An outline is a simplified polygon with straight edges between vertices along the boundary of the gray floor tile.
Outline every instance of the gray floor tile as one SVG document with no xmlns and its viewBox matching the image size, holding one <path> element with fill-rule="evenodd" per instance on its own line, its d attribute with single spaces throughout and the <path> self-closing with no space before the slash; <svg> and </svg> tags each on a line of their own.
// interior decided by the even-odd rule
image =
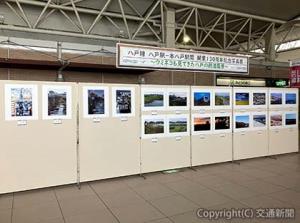
<svg viewBox="0 0 300 223">
<path fill-rule="evenodd" d="M 95 194 L 88 184 L 84 183 L 80 185 L 80 189 L 76 186 L 78 185 L 72 185 L 62 186 L 54 188 L 58 200 L 66 199 L 69 198 L 73 198 L 82 196 L 91 195 Z"/>
<path fill-rule="evenodd" d="M 207 188 L 203 186 L 196 182 L 195 182 L 185 179 L 186 180 L 175 181 L 177 182 L 166 183 L 165 185 L 171 189 L 177 192 L 178 193 L 183 194 L 187 192 L 196 191 L 204 190 L 207 189 Z"/>
<path fill-rule="evenodd" d="M 292 205 L 292 206 L 296 208 L 300 208 L 300 193 L 292 190 L 283 190 L 285 191 L 276 192 L 268 195 L 274 198 L 287 203 Z"/>
<path fill-rule="evenodd" d="M 63 218 L 62 217 L 60 218 L 51 219 L 39 221 L 38 223 L 65 223 Z"/>
<path fill-rule="evenodd" d="M 146 203 L 146 201 L 134 191 L 131 189 L 125 189 L 111 193 L 106 193 L 102 195 L 101 194 L 101 198 L 105 204 L 111 208 L 112 207 L 117 207 L 129 205 L 138 204 L 142 204 Z"/>
<path fill-rule="evenodd" d="M 13 209 L 13 214 L 12 223 L 36 223 L 48 221 L 54 219 L 62 218 L 62 215 L 59 207 L 57 202 L 55 201 L 56 202 L 44 203 L 40 203 L 39 205 L 23 207 Z"/>
<path fill-rule="evenodd" d="M 11 221 L 12 209 L 1 209 L 0 212 L 0 222 L 3 223 L 11 223 Z"/>
<path fill-rule="evenodd" d="M 102 201 L 95 195 L 87 195 L 85 196 L 81 196 L 80 199 L 78 197 L 65 199 L 59 201 L 64 217 L 67 217 L 82 214 L 100 211 L 106 208 Z"/>
<path fill-rule="evenodd" d="M 11 194 L 3 194 L 5 195 L 0 195 L 0 210 L 5 209 L 11 209 L 12 207 L 13 199 L 13 195 Z"/>
<path fill-rule="evenodd" d="M 204 186 L 209 187 L 215 185 L 220 185 L 226 183 L 226 182 L 228 183 L 231 181 L 228 181 L 222 177 L 217 175 L 209 175 L 211 176 L 206 176 L 200 177 L 196 179 L 193 180 L 199 183 Z"/>
<path fill-rule="evenodd" d="M 49 190 L 48 188 L 46 189 L 34 190 L 30 191 L 20 192 L 15 194 L 14 197 L 14 205 L 13 203 L 14 208 L 16 208 L 32 206 L 40 205 L 40 204 L 52 202 L 56 202 L 57 199 L 56 199 L 54 191 L 50 188 Z"/>
<path fill-rule="evenodd" d="M 252 208 L 283 208 L 287 207 L 287 204 L 279 200 L 266 195 L 260 195 L 262 196 L 257 196 L 240 200 L 240 202 Z"/>
<path fill-rule="evenodd" d="M 169 173 L 171 174 L 163 173 L 150 173 L 145 175 L 148 180 L 149 177 L 149 180 L 154 180 L 161 183 L 165 183 L 174 182 L 185 179 L 184 177 L 179 174 L 180 172 L 176 173 Z"/>
<path fill-rule="evenodd" d="M 258 193 L 259 194 L 266 194 L 273 193 L 273 192 L 285 190 L 287 188 L 281 187 L 283 186 L 276 185 L 262 181 L 263 180 L 252 180 L 250 181 L 239 183 L 240 185 L 248 188 Z"/>
<path fill-rule="evenodd" d="M 171 216 L 177 214 L 183 213 L 189 211 L 197 209 L 198 206 L 195 203 L 188 200 L 182 196 L 178 195 L 177 196 L 173 196 L 151 201 L 151 203 L 163 213 L 167 216 Z"/>
<path fill-rule="evenodd" d="M 172 223 L 172 221 L 168 218 L 162 218 L 164 219 L 160 219 L 147 222 L 148 223 Z"/>
<path fill-rule="evenodd" d="M 130 177 L 125 177 L 123 180 L 124 183 L 128 186 L 132 188 L 137 187 L 148 184 L 153 183 L 157 183 L 157 181 L 153 179 L 141 177 L 142 176 L 128 176 Z"/>
<path fill-rule="evenodd" d="M 103 223 L 118 223 L 118 220 L 107 210 L 100 210 L 100 211 L 84 214 L 72 216 L 66 218 L 66 223 Z"/>
<path fill-rule="evenodd" d="M 263 181 L 287 188 L 291 188 L 300 186 L 300 178 L 298 177 L 286 175 L 281 175 L 283 176 L 278 176 L 274 177 L 264 178 Z"/>
<path fill-rule="evenodd" d="M 137 187 L 134 188 L 135 191 L 146 200 L 153 200 L 169 196 L 170 196 L 178 194 L 169 188 L 161 184 L 157 183 L 151 183 Z"/>
<path fill-rule="evenodd" d="M 128 188 L 128 187 L 124 182 L 123 180 L 117 179 L 111 179 L 107 180 L 103 180 L 99 181 L 91 182 L 88 184 L 99 194 L 111 193 L 113 192 L 122 190 Z"/>
<path fill-rule="evenodd" d="M 120 223 L 137 223 L 148 222 L 152 220 L 155 220 L 164 218 L 165 216 L 151 205 L 147 203 L 144 204 L 130 205 L 119 207 L 115 207 L 111 208 L 111 209 L 117 218 L 119 219 Z"/>
</svg>

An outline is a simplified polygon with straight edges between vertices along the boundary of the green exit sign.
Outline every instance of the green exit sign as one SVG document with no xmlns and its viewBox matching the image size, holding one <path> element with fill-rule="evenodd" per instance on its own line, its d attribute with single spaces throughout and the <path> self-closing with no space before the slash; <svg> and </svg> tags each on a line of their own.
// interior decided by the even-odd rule
<svg viewBox="0 0 300 223">
<path fill-rule="evenodd" d="M 278 87 L 282 87 L 287 86 L 287 81 L 285 80 L 277 80 L 275 83 L 276 86 Z"/>
</svg>

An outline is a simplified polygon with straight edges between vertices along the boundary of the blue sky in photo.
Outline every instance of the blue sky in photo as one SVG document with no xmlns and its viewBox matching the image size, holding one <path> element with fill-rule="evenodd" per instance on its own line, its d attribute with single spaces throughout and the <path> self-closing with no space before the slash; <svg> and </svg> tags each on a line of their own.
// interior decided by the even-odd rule
<svg viewBox="0 0 300 223">
<path fill-rule="evenodd" d="M 244 115 L 242 116 L 236 116 L 236 122 L 241 122 L 250 124 L 249 123 L 249 115 Z"/>
<path fill-rule="evenodd" d="M 249 93 L 236 93 L 236 100 L 239 101 L 249 101 Z"/>
<path fill-rule="evenodd" d="M 286 114 L 286 119 L 296 119 L 296 113 L 289 113 L 291 114 Z"/>
<path fill-rule="evenodd" d="M 210 92 L 194 92 L 194 98 L 197 100 L 199 100 L 203 98 L 203 97 L 207 97 L 210 98 Z"/>
<path fill-rule="evenodd" d="M 215 95 L 217 96 L 224 97 L 228 97 L 229 99 L 230 95 L 228 92 L 216 92 Z"/>
<path fill-rule="evenodd" d="M 289 101 L 290 100 L 295 102 L 296 104 L 296 94 L 294 93 L 287 93 L 286 96 L 286 101 Z"/>
</svg>

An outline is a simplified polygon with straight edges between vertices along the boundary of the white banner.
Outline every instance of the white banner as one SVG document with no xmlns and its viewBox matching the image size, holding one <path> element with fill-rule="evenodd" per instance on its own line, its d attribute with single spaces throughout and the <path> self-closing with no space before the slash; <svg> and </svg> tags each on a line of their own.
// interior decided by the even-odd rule
<svg viewBox="0 0 300 223">
<path fill-rule="evenodd" d="M 203 71 L 214 72 L 231 73 L 248 74 L 249 68 L 249 62 L 248 57 L 229 54 L 207 53 L 209 52 L 192 51 L 172 49 L 144 46 L 117 43 L 117 67 L 120 68 L 152 69 L 161 70 L 173 70 L 196 71 Z"/>
</svg>

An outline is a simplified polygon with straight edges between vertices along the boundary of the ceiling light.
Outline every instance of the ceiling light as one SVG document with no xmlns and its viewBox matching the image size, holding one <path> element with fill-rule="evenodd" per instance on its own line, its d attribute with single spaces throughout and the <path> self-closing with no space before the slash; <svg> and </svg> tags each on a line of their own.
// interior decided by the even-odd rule
<svg viewBox="0 0 300 223">
<path fill-rule="evenodd" d="M 183 42 L 186 43 L 190 42 L 190 40 L 191 40 L 189 36 L 185 34 L 183 38 Z"/>
</svg>

